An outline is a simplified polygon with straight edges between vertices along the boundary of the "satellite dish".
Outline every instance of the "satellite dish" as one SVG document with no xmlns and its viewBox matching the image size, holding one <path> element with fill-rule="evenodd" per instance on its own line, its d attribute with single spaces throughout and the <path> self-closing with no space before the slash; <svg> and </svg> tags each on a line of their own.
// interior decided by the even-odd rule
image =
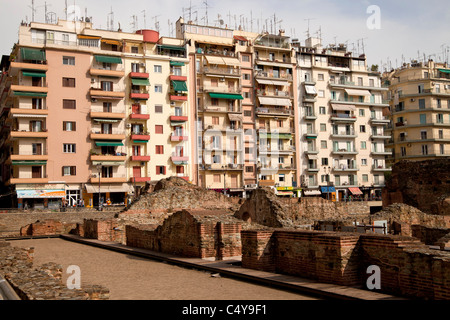
<svg viewBox="0 0 450 320">
<path fill-rule="evenodd" d="M 223 25 L 224 24 L 224 20 L 222 19 L 219 20 L 220 25 Z"/>
</svg>

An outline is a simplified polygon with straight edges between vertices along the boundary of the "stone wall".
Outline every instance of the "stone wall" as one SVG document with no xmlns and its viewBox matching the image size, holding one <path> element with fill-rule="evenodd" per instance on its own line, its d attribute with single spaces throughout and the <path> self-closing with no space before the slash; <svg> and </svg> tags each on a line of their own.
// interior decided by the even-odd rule
<svg viewBox="0 0 450 320">
<path fill-rule="evenodd" d="M 450 233 L 450 229 L 442 228 L 432 228 L 420 225 L 413 225 L 411 226 L 412 236 L 419 239 L 420 239 L 421 242 L 428 245 L 434 245 L 441 239 L 445 236 Z"/>
<path fill-rule="evenodd" d="M 442 251 L 430 250 L 417 239 L 399 236 L 311 231 L 307 231 L 275 229 L 271 231 L 242 230 L 242 267 L 293 275 L 316 280 L 321 282 L 360 287 L 364 288 L 368 276 L 366 272 L 368 267 L 372 265 L 380 266 L 381 271 L 381 291 L 388 293 L 417 298 L 444 299 L 450 299 L 450 254 Z"/>
<path fill-rule="evenodd" d="M 96 239 L 102 241 L 112 242 L 125 243 L 125 229 L 123 225 L 116 219 L 105 219 L 99 220 L 89 219 L 85 219 L 82 227 L 83 233 L 77 234 L 88 239 Z"/>
<path fill-rule="evenodd" d="M 241 241 L 240 237 L 241 223 L 229 215 L 225 213 L 206 211 L 183 210 L 175 213 L 165 220 L 163 224 L 158 226 L 154 225 L 138 226 L 126 225 L 126 242 L 127 246 L 142 248 L 154 251 L 172 254 L 185 257 L 208 258 L 212 258 L 220 260 L 241 255 Z"/>
<path fill-rule="evenodd" d="M 394 165 L 391 178 L 387 180 L 386 185 L 383 191 L 383 208 L 394 203 L 404 203 L 417 208 L 426 213 L 437 215 L 450 215 L 450 158 L 443 159 L 413 162 L 405 161 L 400 162 Z"/>
<path fill-rule="evenodd" d="M 54 263 L 47 263 L 38 267 L 33 267 L 33 260 L 34 248 L 20 248 L 12 247 L 9 242 L 0 241 L 0 275 L 5 278 L 14 290 L 22 300 L 109 300 L 109 290 L 103 286 L 93 285 L 83 285 L 82 289 L 69 290 L 62 280 L 62 266 Z"/>
<path fill-rule="evenodd" d="M 323 220 L 342 219 L 346 217 L 358 218 L 362 217 L 366 217 L 370 215 L 370 208 L 367 202 L 334 202 L 321 198 L 281 199 L 272 190 L 265 188 L 261 188 L 255 190 L 250 197 L 240 206 L 239 210 L 235 213 L 235 217 L 242 220 L 274 228 L 287 227 L 293 227 L 301 225 L 312 224 L 316 221 Z"/>
</svg>

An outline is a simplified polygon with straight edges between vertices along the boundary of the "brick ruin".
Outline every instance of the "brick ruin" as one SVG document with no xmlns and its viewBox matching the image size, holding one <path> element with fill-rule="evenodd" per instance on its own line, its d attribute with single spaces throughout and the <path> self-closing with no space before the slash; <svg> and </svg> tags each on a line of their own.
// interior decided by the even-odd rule
<svg viewBox="0 0 450 320">
<path fill-rule="evenodd" d="M 383 208 L 395 203 L 403 203 L 414 207 L 428 214 L 441 215 L 450 215 L 450 158 L 444 158 L 444 159 L 421 161 L 416 162 L 404 161 L 397 163 L 393 168 L 391 176 L 386 182 L 386 186 L 383 190 L 382 199 L 383 197 Z"/>
</svg>

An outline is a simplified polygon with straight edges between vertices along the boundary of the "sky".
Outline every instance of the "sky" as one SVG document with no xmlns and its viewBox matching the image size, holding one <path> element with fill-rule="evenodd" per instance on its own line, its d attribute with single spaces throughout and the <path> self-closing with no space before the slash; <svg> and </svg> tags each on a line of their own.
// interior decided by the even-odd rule
<svg viewBox="0 0 450 320">
<path fill-rule="evenodd" d="M 136 29 L 159 29 L 161 36 L 175 36 L 174 26 L 179 17 L 191 19 L 202 25 L 206 24 L 220 26 L 220 19 L 227 27 L 234 28 L 242 23 L 244 30 L 258 32 L 264 29 L 270 32 L 283 28 L 288 36 L 297 39 L 304 45 L 308 29 L 313 37 L 321 33 L 323 45 L 345 43 L 351 51 L 366 54 L 369 65 L 376 64 L 380 66 L 380 70 L 395 68 L 414 59 L 433 59 L 437 61 L 449 61 L 450 49 L 450 0 L 381 0 L 377 1 L 361 0 L 289 0 L 282 1 L 268 0 L 97 0 L 34 0 L 36 22 L 45 22 L 45 4 L 47 4 L 47 12 L 54 12 L 60 19 L 66 19 L 65 2 L 70 7 L 75 5 L 83 17 L 87 9 L 87 16 L 92 17 L 94 28 L 107 29 L 112 16 L 115 30 L 121 27 L 124 32 L 132 32 Z M 0 55 L 8 55 L 17 39 L 20 21 L 32 21 L 32 0 L 0 0 Z"/>
</svg>

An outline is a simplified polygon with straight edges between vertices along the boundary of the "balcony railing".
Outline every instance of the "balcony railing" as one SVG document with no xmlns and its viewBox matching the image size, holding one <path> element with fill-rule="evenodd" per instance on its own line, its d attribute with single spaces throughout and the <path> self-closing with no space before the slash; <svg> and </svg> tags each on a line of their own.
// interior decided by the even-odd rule
<svg viewBox="0 0 450 320">
<path fill-rule="evenodd" d="M 213 74 L 226 75 L 237 76 L 241 76 L 241 72 L 240 69 L 235 69 L 229 68 L 231 69 L 225 68 L 218 68 L 208 67 L 204 67 L 202 71 L 206 74 Z"/>
<path fill-rule="evenodd" d="M 285 80 L 292 81 L 293 78 L 292 75 L 288 74 L 279 74 L 271 72 L 259 71 L 258 71 L 255 76 L 261 78 L 281 79 Z"/>
<path fill-rule="evenodd" d="M 293 111 L 291 110 L 279 108 L 261 108 L 261 107 L 256 109 L 258 114 L 279 115 L 293 116 Z"/>
</svg>

